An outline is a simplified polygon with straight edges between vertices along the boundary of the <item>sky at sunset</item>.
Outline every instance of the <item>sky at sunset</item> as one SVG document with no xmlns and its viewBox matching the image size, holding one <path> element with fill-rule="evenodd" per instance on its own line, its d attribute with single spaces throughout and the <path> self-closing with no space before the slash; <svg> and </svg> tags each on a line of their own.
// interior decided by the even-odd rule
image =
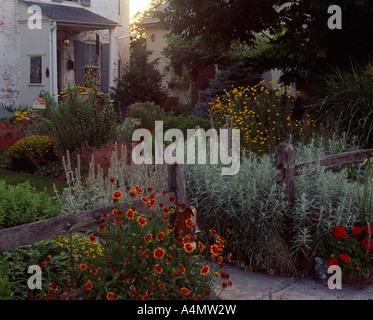
<svg viewBox="0 0 373 320">
<path fill-rule="evenodd" d="M 148 0 L 130 0 L 130 17 L 133 17 L 138 11 L 142 11 L 141 12 L 147 9 L 149 4 L 152 1 Z"/>
</svg>

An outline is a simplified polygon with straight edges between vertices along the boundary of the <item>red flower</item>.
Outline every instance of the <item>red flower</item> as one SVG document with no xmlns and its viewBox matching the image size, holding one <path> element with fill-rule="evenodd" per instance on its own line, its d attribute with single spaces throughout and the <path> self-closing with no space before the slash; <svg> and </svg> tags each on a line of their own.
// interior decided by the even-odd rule
<svg viewBox="0 0 373 320">
<path fill-rule="evenodd" d="M 153 189 L 152 188 L 150 185 L 148 188 L 147 186 L 147 192 L 150 193 L 151 193 Z"/>
<path fill-rule="evenodd" d="M 87 282 L 85 285 L 85 287 L 87 290 L 91 290 L 93 286 L 91 282 Z"/>
<path fill-rule="evenodd" d="M 157 240 L 160 241 L 164 239 L 164 232 L 163 231 L 161 232 L 157 235 Z"/>
<path fill-rule="evenodd" d="M 367 250 L 368 239 L 364 239 L 361 244 L 364 250 Z M 373 240 L 370 240 L 370 243 L 368 252 L 373 251 Z"/>
<path fill-rule="evenodd" d="M 200 241 L 198 244 L 198 247 L 201 253 L 204 249 L 204 246 Z"/>
<path fill-rule="evenodd" d="M 164 215 L 165 214 L 169 214 L 170 210 L 170 208 L 169 207 L 165 207 L 163 210 Z"/>
<path fill-rule="evenodd" d="M 122 219 L 119 217 L 118 217 L 115 219 L 116 223 L 117 224 L 121 224 L 122 223 Z"/>
<path fill-rule="evenodd" d="M 161 209 L 165 206 L 164 205 L 163 203 L 159 203 L 158 206 L 159 209 Z"/>
<path fill-rule="evenodd" d="M 221 285 L 223 289 L 226 289 L 228 285 L 226 282 L 223 282 Z"/>
<path fill-rule="evenodd" d="M 162 259 L 165 253 L 165 250 L 161 248 L 158 248 L 154 251 L 153 256 L 157 259 Z"/>
<path fill-rule="evenodd" d="M 109 179 L 110 183 L 114 183 L 115 181 L 116 180 L 112 177 Z"/>
<path fill-rule="evenodd" d="M 86 270 L 87 269 L 87 265 L 85 264 L 81 264 L 80 267 L 81 270 Z"/>
<path fill-rule="evenodd" d="M 92 235 L 89 236 L 89 238 L 92 243 L 96 241 L 97 237 L 92 234 Z"/>
<path fill-rule="evenodd" d="M 121 192 L 117 190 L 113 193 L 113 197 L 116 201 L 117 200 L 122 198 L 122 192 Z"/>
<path fill-rule="evenodd" d="M 216 237 L 217 235 L 217 234 L 216 230 L 210 230 L 211 236 Z"/>
<path fill-rule="evenodd" d="M 330 259 L 327 264 L 327 268 L 328 268 L 333 265 L 337 265 L 338 267 L 339 263 L 338 260 L 334 259 Z"/>
<path fill-rule="evenodd" d="M 185 295 L 188 295 L 190 292 L 191 291 L 187 288 L 183 287 L 182 289 L 181 287 L 181 293 Z"/>
<path fill-rule="evenodd" d="M 102 217 L 103 219 L 107 219 L 109 216 L 105 211 L 103 214 L 102 212 Z"/>
<path fill-rule="evenodd" d="M 350 259 L 350 256 L 348 254 L 344 253 L 343 253 L 341 254 L 340 255 L 340 259 L 345 262 L 347 263 Z"/>
<path fill-rule="evenodd" d="M 362 232 L 360 228 L 361 227 L 353 227 L 352 232 L 354 235 L 360 235 Z"/>
<path fill-rule="evenodd" d="M 195 226 L 191 218 L 189 218 L 185 221 L 185 225 L 189 228 L 193 228 Z"/>
<path fill-rule="evenodd" d="M 141 217 L 140 216 L 137 220 L 137 222 L 140 224 L 138 225 L 145 226 L 147 224 L 146 219 Z"/>
<path fill-rule="evenodd" d="M 176 199 L 174 196 L 170 196 L 169 199 L 170 202 L 173 203 L 177 200 Z"/>
<path fill-rule="evenodd" d="M 336 238 L 344 238 L 345 236 L 345 229 L 343 227 L 339 226 L 335 226 L 334 228 L 333 226 L 333 234 L 335 237 Z"/>
<path fill-rule="evenodd" d="M 160 265 L 158 264 L 156 266 L 155 264 L 154 270 L 157 271 L 155 272 L 159 274 L 162 273 L 162 269 Z"/>
<path fill-rule="evenodd" d="M 112 214 L 118 216 L 122 216 L 123 215 L 123 211 L 119 209 L 114 209 L 112 212 Z"/>
<path fill-rule="evenodd" d="M 223 271 L 221 271 L 221 278 L 223 279 L 227 279 L 225 280 L 229 279 L 229 274 Z"/>
<path fill-rule="evenodd" d="M 150 199 L 155 199 L 156 197 L 157 196 L 153 193 L 150 194 Z"/>
<path fill-rule="evenodd" d="M 129 209 L 127 212 L 126 217 L 128 219 L 133 219 L 134 218 L 134 214 L 133 210 Z"/>
<path fill-rule="evenodd" d="M 211 294 L 211 290 L 207 289 L 206 288 L 205 295 L 206 296 L 210 296 Z"/>
<path fill-rule="evenodd" d="M 128 191 L 132 188 L 131 187 L 127 185 L 125 188 L 126 191 Z"/>
<path fill-rule="evenodd" d="M 144 238 L 145 242 L 150 242 L 152 238 L 152 235 L 150 234 L 146 235 Z"/>
<path fill-rule="evenodd" d="M 216 245 L 211 246 L 210 249 L 211 253 L 215 256 L 218 256 L 221 250 L 219 246 L 215 244 Z"/>
<path fill-rule="evenodd" d="M 118 269 L 114 268 L 113 267 L 112 271 L 115 275 L 118 271 Z"/>
<path fill-rule="evenodd" d="M 185 243 L 184 246 L 185 251 L 189 253 L 193 252 L 194 248 L 193 247 L 190 243 Z"/>
<path fill-rule="evenodd" d="M 203 275 L 205 275 L 209 273 L 210 269 L 210 267 L 209 266 L 205 266 L 200 270 L 200 274 Z"/>
<path fill-rule="evenodd" d="M 173 257 L 172 255 L 168 255 L 167 258 L 167 262 L 170 263 L 172 261 Z"/>
<path fill-rule="evenodd" d="M 142 197 L 141 200 L 145 203 L 149 202 L 147 201 L 149 200 L 145 197 Z"/>
<path fill-rule="evenodd" d="M 185 267 L 181 264 L 179 264 L 178 269 L 178 270 L 180 274 L 184 274 L 186 270 L 185 271 Z"/>
<path fill-rule="evenodd" d="M 167 195 L 167 191 L 165 190 L 163 190 L 162 193 L 163 196 Z"/>
<path fill-rule="evenodd" d="M 129 195 L 131 198 L 135 198 L 136 197 L 136 193 L 133 191 L 131 191 Z"/>
</svg>

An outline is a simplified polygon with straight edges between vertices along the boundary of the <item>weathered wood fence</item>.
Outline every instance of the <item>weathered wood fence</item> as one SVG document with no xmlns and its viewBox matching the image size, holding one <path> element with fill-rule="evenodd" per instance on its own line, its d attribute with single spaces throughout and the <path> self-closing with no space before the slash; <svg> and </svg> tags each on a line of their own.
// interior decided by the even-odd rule
<svg viewBox="0 0 373 320">
<path fill-rule="evenodd" d="M 181 203 L 185 203 L 186 197 L 184 174 L 182 165 L 176 164 L 168 166 L 168 179 L 167 196 L 161 195 L 157 195 L 155 204 L 152 209 L 147 208 L 145 203 L 141 200 L 137 200 L 132 203 L 123 203 L 97 209 L 94 209 L 65 216 L 58 217 L 19 226 L 7 229 L 0 230 L 0 251 L 6 250 L 20 246 L 34 243 L 42 240 L 86 230 L 93 227 L 113 222 L 116 217 L 110 213 L 115 209 L 119 209 L 125 212 L 130 209 L 131 205 L 135 205 L 138 212 L 142 212 L 146 210 L 149 212 L 156 212 L 158 203 L 163 203 L 165 207 L 171 207 L 175 203 L 170 203 L 169 199 L 171 195 L 175 196 L 177 202 Z M 108 219 L 103 219 L 102 214 L 105 212 L 109 214 Z"/>
<path fill-rule="evenodd" d="M 304 168 L 311 170 L 315 169 L 317 164 L 327 168 L 358 162 L 362 162 L 369 158 L 373 158 L 373 149 L 367 149 L 342 153 L 328 156 L 321 159 L 316 159 L 312 161 L 300 163 L 296 165 L 294 163 L 294 147 L 290 144 L 281 144 L 277 147 L 275 156 L 276 166 L 276 183 L 285 184 L 285 191 L 286 199 L 289 203 L 289 206 L 293 206 L 295 200 L 294 195 L 294 178 L 300 174 Z"/>
</svg>

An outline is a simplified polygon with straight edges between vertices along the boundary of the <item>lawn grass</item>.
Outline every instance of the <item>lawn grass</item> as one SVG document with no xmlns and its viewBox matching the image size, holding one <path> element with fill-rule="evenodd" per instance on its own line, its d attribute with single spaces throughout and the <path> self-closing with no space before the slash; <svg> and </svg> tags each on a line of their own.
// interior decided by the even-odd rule
<svg viewBox="0 0 373 320">
<path fill-rule="evenodd" d="M 64 187 L 66 187 L 66 182 L 58 180 L 54 182 L 49 178 L 39 175 L 28 173 L 8 170 L 4 168 L 0 167 L 0 180 L 5 180 L 6 184 L 13 185 L 17 185 L 24 182 L 29 181 L 30 185 L 36 188 L 39 192 L 46 191 L 49 195 L 54 196 L 55 194 L 53 190 L 53 184 L 55 184 L 57 189 L 60 193 L 62 192 Z"/>
</svg>

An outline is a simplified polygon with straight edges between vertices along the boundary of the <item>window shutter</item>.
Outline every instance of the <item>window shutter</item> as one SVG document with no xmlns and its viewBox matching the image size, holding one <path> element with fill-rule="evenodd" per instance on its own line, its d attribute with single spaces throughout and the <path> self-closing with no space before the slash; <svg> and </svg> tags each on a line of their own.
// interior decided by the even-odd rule
<svg viewBox="0 0 373 320">
<path fill-rule="evenodd" d="M 81 0 L 81 4 L 84 6 L 91 6 L 91 0 Z"/>
</svg>

